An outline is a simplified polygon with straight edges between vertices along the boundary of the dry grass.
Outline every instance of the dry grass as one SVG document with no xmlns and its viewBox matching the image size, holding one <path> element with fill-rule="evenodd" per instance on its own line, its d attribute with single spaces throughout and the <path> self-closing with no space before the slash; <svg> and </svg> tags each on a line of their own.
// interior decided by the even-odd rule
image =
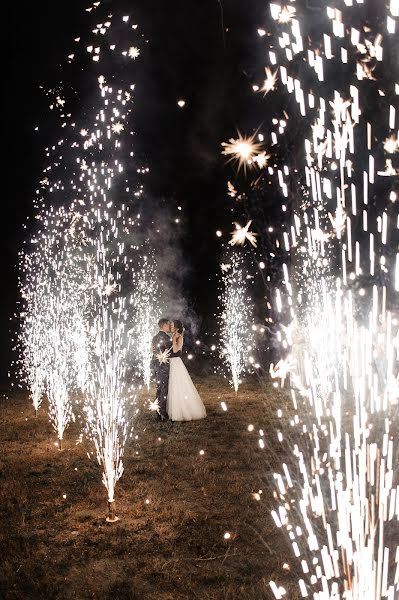
<svg viewBox="0 0 399 600">
<path fill-rule="evenodd" d="M 294 576 L 281 568 L 290 551 L 269 515 L 272 504 L 271 469 L 282 458 L 259 449 L 256 433 L 247 432 L 249 422 L 273 435 L 276 409 L 287 401 L 272 388 L 260 388 L 256 382 L 244 384 L 236 397 L 221 378 L 196 381 L 207 408 L 208 418 L 200 422 L 177 424 L 159 424 L 152 413 L 142 411 L 135 429 L 140 438 L 130 444 L 125 457 L 125 472 L 116 489 L 118 524 L 105 523 L 106 497 L 98 464 L 88 459 L 86 444 L 75 445 L 79 432 L 75 424 L 68 430 L 63 452 L 54 449 L 54 436 L 43 408 L 34 419 L 26 394 L 16 394 L 2 406 L 0 452 L 1 545 L 0 588 L 5 599 L 58 599 L 177 600 L 181 599 L 250 600 L 273 597 L 267 582 L 274 578 L 286 587 L 292 600 L 298 597 L 293 587 Z M 262 500 L 256 502 L 251 493 L 263 489 Z M 226 414 L 219 405 L 223 399 L 230 408 Z M 224 540 L 225 531 L 231 532 L 231 540 Z"/>
</svg>

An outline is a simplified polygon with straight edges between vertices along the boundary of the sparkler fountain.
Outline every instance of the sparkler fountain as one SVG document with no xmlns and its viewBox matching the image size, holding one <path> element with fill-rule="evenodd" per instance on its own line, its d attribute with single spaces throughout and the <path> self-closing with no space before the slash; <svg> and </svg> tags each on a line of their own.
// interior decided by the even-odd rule
<svg viewBox="0 0 399 600">
<path fill-rule="evenodd" d="M 30 393 L 32 402 L 36 416 L 41 405 L 45 388 L 45 348 L 46 330 L 45 323 L 47 314 L 46 307 L 46 302 L 43 296 L 43 287 L 37 280 L 35 288 L 30 288 L 23 298 L 25 304 L 22 316 L 24 320 L 21 329 L 21 342 L 23 346 L 23 371 Z M 25 268 L 29 273 L 29 269 L 26 263 Z M 26 259 L 29 262 L 28 256 Z"/>
<path fill-rule="evenodd" d="M 129 407 L 132 399 L 126 381 L 127 359 L 128 353 L 126 297 L 117 295 L 114 299 L 104 291 L 104 286 L 100 285 L 98 289 L 98 306 L 91 327 L 91 338 L 94 346 L 90 377 L 87 384 L 84 409 L 86 419 L 85 430 L 94 445 L 98 462 L 103 468 L 103 482 L 107 490 L 109 511 L 107 521 L 114 522 L 118 520 L 115 514 L 114 503 L 115 486 L 123 472 L 123 453 L 130 431 L 130 418 Z M 111 265 L 106 248 L 98 241 L 97 283 L 103 284 L 104 274 L 109 274 Z M 113 288 L 117 294 L 117 289 Z"/>
<path fill-rule="evenodd" d="M 224 289 L 220 299 L 222 308 L 221 325 L 222 357 L 231 373 L 231 382 L 237 394 L 240 383 L 240 376 L 247 367 L 249 362 L 249 356 L 253 341 L 251 317 L 251 304 L 248 300 L 248 293 L 246 287 L 243 260 L 241 254 L 235 253 L 230 258 L 230 263 L 222 265 Z"/>
<path fill-rule="evenodd" d="M 273 377 L 283 380 L 290 374 L 292 409 L 280 410 L 281 426 L 277 436 L 289 457 L 280 472 L 275 474 L 277 509 L 272 514 L 277 526 L 285 530 L 292 549 L 302 597 L 313 596 L 314 600 L 373 600 L 396 597 L 399 581 L 398 552 L 393 521 L 398 520 L 398 411 L 399 325 L 398 270 L 399 214 L 394 180 L 399 174 L 397 163 L 398 133 L 395 129 L 399 84 L 392 81 L 397 69 L 398 0 L 391 0 L 388 9 L 362 0 L 344 0 L 338 7 L 313 8 L 303 1 L 269 5 L 273 23 L 257 32 L 269 45 L 265 84 L 253 86 L 254 91 L 267 94 L 276 88 L 277 77 L 296 102 L 282 103 L 287 108 L 272 119 L 271 144 L 275 164 L 258 177 L 256 185 L 276 173 L 283 197 L 282 220 L 292 217 L 275 246 L 283 259 L 283 287 L 277 289 L 275 303 L 283 358 L 270 370 Z M 231 140 L 230 153 L 251 168 L 261 168 L 256 159 L 259 152 L 253 137 Z M 284 136 L 295 130 L 295 147 L 302 136 L 304 152 L 284 153 Z M 272 581 L 271 586 L 277 600 L 286 596 L 285 588 Z M 243 154 L 242 140 L 248 141 Z"/>
<path fill-rule="evenodd" d="M 75 331 L 76 326 L 83 324 L 82 320 L 77 317 L 80 309 L 70 285 L 70 281 L 65 271 L 61 271 L 56 279 L 51 283 L 46 291 L 48 298 L 46 303 L 47 315 L 47 329 L 45 338 L 47 345 L 46 386 L 49 408 L 49 418 L 58 436 L 59 449 L 62 450 L 64 432 L 73 416 L 71 392 L 77 387 L 77 365 L 75 358 L 79 354 L 80 336 L 83 332 Z"/>
<path fill-rule="evenodd" d="M 105 83 L 104 78 L 99 78 L 99 88 L 104 107 L 97 113 L 92 130 L 86 129 L 86 135 L 90 141 L 86 148 L 91 153 L 95 145 L 100 157 L 87 168 L 87 191 L 91 192 L 92 210 L 85 216 L 91 232 L 92 244 L 88 251 L 87 259 L 93 269 L 93 316 L 89 327 L 91 343 L 93 348 L 90 372 L 86 390 L 84 410 L 86 418 L 85 431 L 94 444 L 97 459 L 103 470 L 103 482 L 107 490 L 109 511 L 107 521 L 116 522 L 114 499 L 115 485 L 122 475 L 124 447 L 131 432 L 131 421 L 135 397 L 133 387 L 126 384 L 129 345 L 128 324 L 132 318 L 128 307 L 135 304 L 136 290 L 128 297 L 128 271 L 134 271 L 133 258 L 134 246 L 130 244 L 131 231 L 137 222 L 129 216 L 129 201 L 118 206 L 110 198 L 124 170 L 120 156 L 122 148 L 120 136 L 126 125 L 129 113 L 133 86 L 125 91 L 120 89 L 116 91 Z M 134 195 L 142 193 L 140 188 Z"/>
<path fill-rule="evenodd" d="M 294 95 L 300 113 L 286 116 L 301 119 L 304 135 L 304 161 L 277 169 L 283 196 L 294 196 L 297 184 L 299 202 L 293 204 L 293 223 L 283 235 L 282 248 L 291 254 L 291 268 L 284 264 L 284 289 L 278 291 L 278 313 L 288 312 L 293 324 L 285 330 L 284 343 L 292 351 L 272 374 L 277 377 L 291 369 L 293 412 L 287 423 L 284 416 L 278 436 L 291 456 L 291 463 L 284 464 L 282 474 L 276 473 L 278 510 L 272 512 L 277 526 L 285 529 L 301 570 L 299 585 L 302 596 L 322 600 L 343 598 L 352 600 L 394 598 L 398 583 L 398 554 L 395 550 L 393 522 L 398 519 L 398 475 L 394 457 L 398 454 L 397 421 L 398 385 L 398 282 L 391 277 L 398 263 L 397 247 L 399 218 L 389 177 L 398 175 L 393 154 L 398 148 L 395 129 L 394 87 L 381 66 L 392 59 L 392 35 L 398 26 L 399 4 L 393 0 L 386 16 L 382 7 L 374 15 L 368 3 L 347 1 L 342 9 L 327 7 L 325 16 L 317 15 L 318 25 L 312 28 L 312 16 L 301 1 L 285 7 L 270 4 L 272 18 L 277 22 L 275 39 L 279 41 L 269 49 L 270 64 L 278 66 L 282 84 Z M 284 588 L 271 581 L 275 598 L 284 598 Z M 277 133 L 272 133 L 272 141 L 277 144 Z"/>
<path fill-rule="evenodd" d="M 71 216 L 61 208 L 55 210 L 51 209 L 46 216 L 44 228 L 40 230 L 32 240 L 32 248 L 21 255 L 21 262 L 25 277 L 21 289 L 24 305 L 21 339 L 24 351 L 23 358 L 25 372 L 36 414 L 41 402 L 42 394 L 46 391 L 49 403 L 49 418 L 58 436 L 58 444 L 61 449 L 64 432 L 72 416 L 71 392 L 84 384 L 79 373 L 83 373 L 87 360 L 85 341 L 84 308 L 84 297 L 81 292 L 85 279 L 79 261 L 79 248 L 71 237 Z"/>
<path fill-rule="evenodd" d="M 48 161 L 36 203 L 40 232 L 33 241 L 40 241 L 38 258 L 27 259 L 23 287 L 29 299 L 27 316 L 21 330 L 27 332 L 30 341 L 24 347 L 31 349 L 39 336 L 40 348 L 50 347 L 51 352 L 40 352 L 41 357 L 45 356 L 46 385 L 50 406 L 50 417 L 61 433 L 71 416 L 71 407 L 68 393 L 72 379 L 83 393 L 82 407 L 85 418 L 84 430 L 93 443 L 97 459 L 103 469 L 103 482 L 107 490 L 109 511 L 108 520 L 115 521 L 114 498 L 115 486 L 123 471 L 122 455 L 132 429 L 131 423 L 134 406 L 134 387 L 126 384 L 129 341 L 127 326 L 131 321 L 130 307 L 136 305 L 134 293 L 129 294 L 130 271 L 134 273 L 138 247 L 134 243 L 134 230 L 139 224 L 139 216 L 132 218 L 130 208 L 143 191 L 138 176 L 144 169 L 135 170 L 131 179 L 125 172 L 123 163 L 128 155 L 133 156 L 129 118 L 131 111 L 134 86 L 131 82 L 132 63 L 140 54 L 140 49 L 131 43 L 132 37 L 141 41 L 143 37 L 128 15 L 97 14 L 104 11 L 101 3 L 96 2 L 86 10 L 96 15 L 96 25 L 86 40 L 76 38 L 76 51 L 68 56 L 68 63 L 90 61 L 87 77 L 96 77 L 98 92 L 86 107 L 82 103 L 77 118 L 67 112 L 61 86 L 50 90 L 51 108 L 59 113 L 63 135 L 59 142 L 47 150 Z M 29 324 L 35 321 L 33 291 L 40 276 L 46 281 L 47 288 L 41 296 L 40 314 L 45 315 L 43 327 L 36 333 Z M 28 357 L 30 379 L 34 390 L 40 386 L 40 372 L 35 363 Z M 104 71 L 96 71 L 103 61 Z M 64 216 L 57 220 L 58 212 Z"/>
<path fill-rule="evenodd" d="M 129 215 L 129 204 L 115 205 L 110 198 L 124 170 L 122 161 L 118 158 L 122 148 L 119 136 L 125 126 L 121 122 L 115 123 L 115 115 L 126 123 L 130 110 L 125 108 L 131 100 L 131 91 L 118 90 L 116 94 L 111 86 L 106 85 L 101 77 L 99 85 L 103 106 L 96 117 L 92 133 L 87 133 L 91 141 L 90 150 L 96 145 L 101 157 L 87 171 L 87 190 L 92 191 L 93 209 L 85 216 L 91 232 L 92 242 L 87 258 L 93 269 L 93 317 L 90 321 L 90 337 L 93 349 L 90 374 L 85 395 L 86 434 L 94 443 L 97 459 L 103 470 L 103 482 L 107 490 L 109 512 L 107 520 L 114 523 L 117 519 L 114 506 L 115 485 L 122 475 L 124 447 L 131 432 L 131 423 L 135 397 L 133 385 L 126 385 L 129 343 L 128 324 L 132 318 L 128 307 L 137 305 L 136 298 L 137 290 L 133 289 L 132 296 L 128 299 L 128 271 L 134 271 L 134 246 L 130 243 L 131 231 L 136 223 Z M 104 124 L 100 128 L 98 122 Z"/>
</svg>

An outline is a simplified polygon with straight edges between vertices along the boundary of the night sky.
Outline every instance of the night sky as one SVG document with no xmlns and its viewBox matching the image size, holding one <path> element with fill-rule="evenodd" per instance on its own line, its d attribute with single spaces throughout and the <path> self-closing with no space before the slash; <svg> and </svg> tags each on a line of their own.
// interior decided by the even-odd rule
<svg viewBox="0 0 399 600">
<path fill-rule="evenodd" d="M 146 192 L 154 200 L 161 216 L 164 209 L 172 215 L 179 205 L 183 207 L 181 223 L 176 233 L 182 258 L 181 286 L 186 300 L 201 322 L 216 310 L 217 276 L 222 245 L 215 235 L 216 229 L 231 230 L 230 200 L 226 193 L 226 181 L 232 177 L 232 169 L 221 155 L 221 142 L 235 135 L 237 128 L 246 133 L 253 131 L 264 119 L 265 102 L 253 103 L 252 80 L 262 76 L 264 62 L 256 30 L 266 22 L 267 6 L 255 0 L 229 0 L 222 8 L 217 0 L 177 0 L 166 3 L 155 0 L 141 0 L 117 4 L 134 17 L 149 40 L 149 47 L 136 84 L 137 88 L 134 124 L 139 155 L 152 171 L 145 182 Z M 87 31 L 87 15 L 84 3 L 43 3 L 28 4 L 26 8 L 16 4 L 8 8 L 6 20 L 13 25 L 5 28 L 7 55 L 5 62 L 7 87 L 5 119 L 7 147 L 3 174 L 7 190 L 3 198 L 5 214 L 1 239 L 1 275 L 3 283 L 1 333 L 3 379 L 10 361 L 9 318 L 15 310 L 17 299 L 17 254 L 29 232 L 22 227 L 33 213 L 34 194 L 45 160 L 44 147 L 56 140 L 59 133 L 52 122 L 47 100 L 39 86 L 49 87 L 60 82 L 82 88 L 82 74 L 64 73 L 66 56 L 73 48 L 73 38 Z M 184 98 L 186 105 L 182 110 L 176 105 L 179 98 Z M 41 126 L 38 133 L 33 130 L 36 125 Z"/>
</svg>

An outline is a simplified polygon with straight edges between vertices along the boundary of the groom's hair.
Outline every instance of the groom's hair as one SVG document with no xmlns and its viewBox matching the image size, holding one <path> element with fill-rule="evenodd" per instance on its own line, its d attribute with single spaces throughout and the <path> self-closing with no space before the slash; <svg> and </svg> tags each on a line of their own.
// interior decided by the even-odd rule
<svg viewBox="0 0 399 600">
<path fill-rule="evenodd" d="M 163 318 L 161 318 L 158 323 L 158 325 L 159 329 L 160 329 L 165 325 L 169 323 L 169 319 Z"/>
</svg>

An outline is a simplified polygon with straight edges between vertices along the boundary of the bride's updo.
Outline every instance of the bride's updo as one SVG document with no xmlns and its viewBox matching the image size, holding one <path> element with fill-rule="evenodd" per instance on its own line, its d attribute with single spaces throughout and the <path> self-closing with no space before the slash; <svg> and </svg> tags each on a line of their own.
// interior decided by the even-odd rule
<svg viewBox="0 0 399 600">
<path fill-rule="evenodd" d="M 182 322 L 179 320 L 174 320 L 173 322 L 175 330 L 181 335 L 182 335 L 184 331 L 184 327 Z"/>
</svg>

